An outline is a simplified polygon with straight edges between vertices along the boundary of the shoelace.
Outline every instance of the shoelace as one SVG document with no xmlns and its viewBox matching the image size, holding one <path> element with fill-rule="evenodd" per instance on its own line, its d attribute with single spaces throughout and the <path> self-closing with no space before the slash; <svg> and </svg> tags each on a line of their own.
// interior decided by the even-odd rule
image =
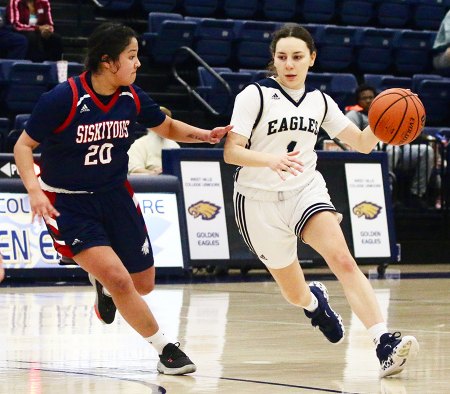
<svg viewBox="0 0 450 394">
<path fill-rule="evenodd" d="M 378 358 L 385 359 L 390 355 L 394 347 L 395 342 L 397 342 L 401 337 L 401 333 L 397 331 L 391 334 L 388 334 L 388 339 L 381 343 L 377 349 L 377 354 Z"/>
<path fill-rule="evenodd" d="M 179 348 L 180 346 L 180 342 L 175 342 L 174 344 L 173 342 L 173 347 L 171 347 L 171 352 L 166 355 L 167 358 L 175 359 L 181 356 L 184 356 L 184 354 Z"/>
</svg>

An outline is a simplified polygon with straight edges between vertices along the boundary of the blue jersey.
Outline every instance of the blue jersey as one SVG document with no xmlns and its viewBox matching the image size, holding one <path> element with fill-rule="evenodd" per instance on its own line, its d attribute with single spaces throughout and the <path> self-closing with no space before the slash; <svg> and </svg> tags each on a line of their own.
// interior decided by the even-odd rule
<svg viewBox="0 0 450 394">
<path fill-rule="evenodd" d="M 108 190 L 123 184 L 127 180 L 128 160 L 127 152 L 134 139 L 132 132 L 138 122 L 149 128 L 160 125 L 165 120 L 165 114 L 161 112 L 158 105 L 141 89 L 134 85 L 119 88 L 112 96 L 105 97 L 98 95 L 93 91 L 89 73 L 84 73 L 79 76 L 70 79 L 41 96 L 26 126 L 26 132 L 31 138 L 42 144 L 41 157 L 41 179 L 48 185 L 54 188 L 76 191 L 98 192 Z"/>
</svg>

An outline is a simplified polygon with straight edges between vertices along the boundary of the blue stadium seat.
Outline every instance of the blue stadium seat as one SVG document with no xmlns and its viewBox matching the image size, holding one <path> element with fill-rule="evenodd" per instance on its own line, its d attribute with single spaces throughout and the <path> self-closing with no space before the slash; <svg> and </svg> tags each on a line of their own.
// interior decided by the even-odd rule
<svg viewBox="0 0 450 394">
<path fill-rule="evenodd" d="M 331 73 L 325 73 L 327 72 L 320 73 L 312 72 L 308 72 L 306 83 L 306 89 L 317 89 L 323 92 L 330 94 L 331 90 L 332 79 L 333 77 Z"/>
<path fill-rule="evenodd" d="M 197 67 L 199 84 L 197 88 L 198 93 L 208 102 L 211 107 L 221 114 L 228 114 L 231 110 L 232 101 L 227 92 L 220 82 L 207 70 L 203 67 Z M 226 67 L 215 67 L 214 69 L 219 75 L 223 73 L 232 73 L 231 69 Z"/>
<path fill-rule="evenodd" d="M 203 58 L 210 66 L 224 66 L 230 63 L 232 52 L 232 48 L 234 37 L 234 21 L 232 20 L 214 19 L 204 18 L 198 21 L 195 38 L 194 48 L 197 54 Z M 187 16 L 185 20 L 189 20 Z"/>
<path fill-rule="evenodd" d="M 358 82 L 354 74 L 350 73 L 334 73 L 332 75 L 330 95 L 331 95 L 341 109 L 344 110 L 346 106 L 354 103 L 354 98 L 356 89 L 358 85 Z"/>
<path fill-rule="evenodd" d="M 321 70 L 326 71 L 338 72 L 345 71 L 352 65 L 354 58 L 354 52 L 356 41 L 356 35 L 357 29 L 353 27 L 349 27 L 330 25 L 326 25 L 323 30 L 318 46 L 319 47 L 317 63 Z"/>
<path fill-rule="evenodd" d="M 239 69 L 239 72 L 248 73 L 250 73 L 252 77 L 250 83 L 255 82 L 268 77 L 268 75 L 270 75 L 269 71 L 265 69 L 250 69 L 243 68 Z"/>
<path fill-rule="evenodd" d="M 143 34 L 143 46 L 148 56 L 158 63 L 163 64 L 171 64 L 174 59 L 174 54 L 179 47 L 184 46 L 193 47 L 194 37 L 197 24 L 194 22 L 190 21 L 165 20 L 161 24 L 157 32 L 149 32 Z"/>
<path fill-rule="evenodd" d="M 341 109 L 344 110 L 345 106 L 353 103 L 355 90 L 358 84 L 356 77 L 350 73 L 321 73 L 309 72 L 306 81 L 306 87 L 309 89 L 314 88 L 330 95 L 336 102 Z"/>
<path fill-rule="evenodd" d="M 180 21 L 180 22 L 184 20 L 184 18 L 181 14 L 177 13 L 159 12 L 150 12 L 148 15 L 147 19 L 148 23 L 148 32 L 153 33 L 157 33 L 160 29 L 163 22 L 169 20 Z"/>
<path fill-rule="evenodd" d="M 419 96 L 425 107 L 427 119 L 427 125 L 431 126 L 448 125 L 450 121 L 450 114 L 449 110 L 450 106 L 450 79 L 446 78 L 440 79 L 426 79 L 418 83 L 416 92 Z"/>
<path fill-rule="evenodd" d="M 416 92 L 419 84 L 421 82 L 424 80 L 442 80 L 446 78 L 442 76 L 435 74 L 414 74 L 412 77 L 412 89 L 415 93 Z"/>
<path fill-rule="evenodd" d="M 336 12 L 336 1 L 332 0 L 304 0 L 300 8 L 300 16 L 302 20 L 308 23 L 330 23 L 335 16 Z"/>
<path fill-rule="evenodd" d="M 296 11 L 296 0 L 263 0 L 262 7 L 264 16 L 267 20 L 282 21 L 291 21 L 295 19 Z"/>
<path fill-rule="evenodd" d="M 392 60 L 393 44 L 396 30 L 392 29 L 381 29 L 369 27 L 370 28 L 362 28 L 358 29 L 356 40 L 356 45 L 357 49 L 356 54 L 356 65 L 359 72 L 364 73 L 385 73 L 389 71 L 392 65 Z"/>
<path fill-rule="evenodd" d="M 17 113 L 22 112 L 31 112 L 35 104 L 41 95 L 49 89 L 51 85 L 51 67 L 49 64 L 39 63 L 15 62 L 10 65 L 8 75 L 6 76 L 7 84 L 5 89 L 4 98 L 5 104 L 9 111 Z"/>
<path fill-rule="evenodd" d="M 227 18 L 248 19 L 256 18 L 255 17 L 259 9 L 260 4 L 258 0 L 223 0 L 223 9 L 225 14 Z"/>
<path fill-rule="evenodd" d="M 169 13 L 175 11 L 177 7 L 177 0 L 140 0 L 143 9 L 145 13 L 154 12 L 167 12 Z"/>
<path fill-rule="evenodd" d="M 206 17 L 213 16 L 218 11 L 219 7 L 219 0 L 184 0 L 183 3 L 184 10 L 187 15 L 196 16 L 201 16 Z"/>
<path fill-rule="evenodd" d="M 390 75 L 366 74 L 364 74 L 364 83 L 368 84 L 376 89 L 377 93 L 379 93 L 384 90 L 397 87 L 402 88 L 409 89 L 413 90 L 412 78 L 408 77 L 402 77 Z"/>
<path fill-rule="evenodd" d="M 382 27 L 401 28 L 407 26 L 411 17 L 412 13 L 412 6 L 414 0 L 389 0 L 385 1 L 383 0 L 378 3 L 377 11 L 377 15 L 378 25 Z"/>
<path fill-rule="evenodd" d="M 374 8 L 375 0 L 341 0 L 339 7 L 339 13 L 341 24 L 345 25 L 346 24 L 353 25 L 366 26 L 371 24 L 371 22 L 375 17 L 375 10 Z"/>
<path fill-rule="evenodd" d="M 417 3 L 414 8 L 413 15 L 413 19 L 414 25 L 416 29 L 425 30 L 438 30 L 441 23 L 446 13 L 446 6 L 442 0 L 417 0 Z"/>
<path fill-rule="evenodd" d="M 411 75 L 417 73 L 425 73 L 432 70 L 431 59 L 431 50 L 436 32 L 426 31 L 400 30 L 395 35 L 393 44 L 394 46 L 394 65 L 398 74 L 407 74 Z"/>
<path fill-rule="evenodd" d="M 255 68 L 261 68 L 266 67 L 269 62 L 271 57 L 269 47 L 270 42 L 272 38 L 272 34 L 278 26 L 275 22 L 243 21 L 236 30 L 236 60 L 240 67 Z"/>
</svg>

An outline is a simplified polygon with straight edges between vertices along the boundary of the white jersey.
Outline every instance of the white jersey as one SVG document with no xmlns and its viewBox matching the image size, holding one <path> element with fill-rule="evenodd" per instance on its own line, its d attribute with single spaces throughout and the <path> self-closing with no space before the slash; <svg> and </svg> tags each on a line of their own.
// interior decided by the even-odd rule
<svg viewBox="0 0 450 394">
<path fill-rule="evenodd" d="M 331 97 L 318 90 L 308 90 L 308 85 L 297 102 L 278 83 L 274 78 L 267 78 L 248 86 L 237 95 L 231 121 L 234 132 L 248 138 L 247 149 L 281 155 L 287 151 L 300 150 L 298 158 L 304 163 L 304 172 L 294 176 L 290 174 L 284 182 L 276 172 L 267 167 L 239 167 L 235 178 L 237 187 L 241 186 L 245 187 L 270 191 L 288 191 L 300 189 L 309 183 L 314 177 L 317 159 L 317 155 L 314 149 L 320 127 L 324 129 L 331 138 L 335 137 L 352 122 L 345 116 Z M 263 105 L 261 110 L 261 100 Z"/>
</svg>

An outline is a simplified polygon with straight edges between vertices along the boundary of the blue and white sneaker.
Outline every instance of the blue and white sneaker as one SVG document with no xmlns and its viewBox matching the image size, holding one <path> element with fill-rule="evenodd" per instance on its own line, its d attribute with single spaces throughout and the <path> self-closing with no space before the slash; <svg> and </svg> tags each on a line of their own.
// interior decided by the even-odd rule
<svg viewBox="0 0 450 394">
<path fill-rule="evenodd" d="M 415 337 L 409 336 L 401 337 L 401 332 L 394 332 L 393 334 L 389 333 L 383 334 L 380 339 L 380 342 L 375 350 L 380 363 L 380 378 L 391 376 L 402 372 L 409 360 L 414 358 L 417 354 L 419 350 L 419 345 Z"/>
<path fill-rule="evenodd" d="M 309 285 L 311 292 L 315 295 L 318 300 L 319 306 L 314 312 L 311 312 L 304 310 L 306 316 L 311 319 L 311 323 L 314 327 L 318 327 L 327 339 L 334 344 L 342 342 L 345 336 L 345 330 L 341 316 L 332 309 L 329 304 L 329 298 L 327 289 L 323 283 L 315 281 L 310 283 Z"/>
</svg>

